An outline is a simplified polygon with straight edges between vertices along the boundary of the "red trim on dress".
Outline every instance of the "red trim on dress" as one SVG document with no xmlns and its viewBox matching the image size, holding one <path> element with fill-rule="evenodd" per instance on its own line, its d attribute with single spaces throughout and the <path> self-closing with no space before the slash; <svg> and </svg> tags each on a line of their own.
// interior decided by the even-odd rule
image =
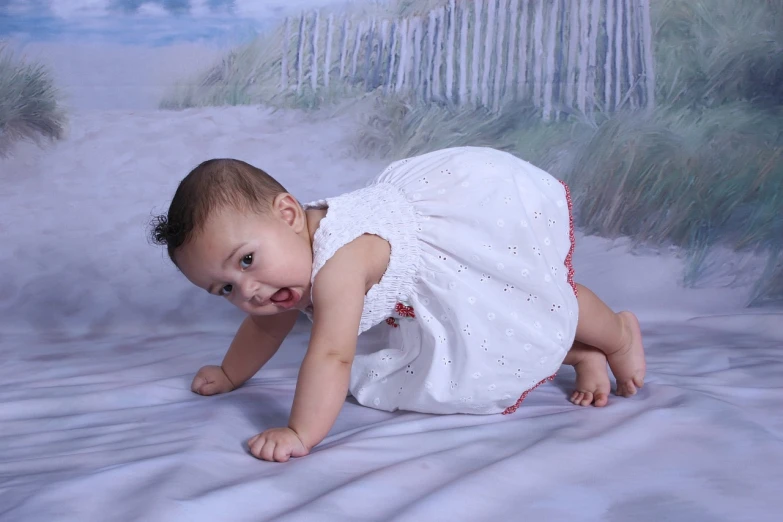
<svg viewBox="0 0 783 522">
<path fill-rule="evenodd" d="M 569 216 L 569 226 L 570 248 L 565 260 L 565 265 L 568 271 L 568 281 L 574 292 L 575 296 L 578 296 L 578 290 L 573 278 L 574 274 L 574 269 L 572 264 L 572 260 L 575 247 L 575 233 L 574 228 L 573 205 L 570 190 L 567 184 L 561 180 L 560 182 L 564 187 Z"/>
<path fill-rule="evenodd" d="M 554 374 L 541 381 L 531 388 L 525 391 L 520 397 L 515 404 L 509 407 L 501 413 L 505 415 L 515 412 L 526 398 L 528 394 L 546 382 L 554 380 L 556 374 Z"/>
<path fill-rule="evenodd" d="M 573 218 L 573 205 L 569 187 L 566 183 L 560 180 L 560 182 L 564 187 L 568 209 L 569 217 L 569 229 L 570 247 L 564 263 L 567 269 L 567 279 L 573 290 L 575 295 L 578 295 L 578 290 L 573 278 L 574 274 L 574 269 L 572 264 L 572 260 L 575 247 L 574 216 Z M 504 415 L 514 413 L 519 407 L 530 392 L 546 382 L 554 380 L 556 373 L 541 381 L 531 388 L 522 393 L 522 394 L 515 404 L 509 407 L 501 413 Z"/>
</svg>

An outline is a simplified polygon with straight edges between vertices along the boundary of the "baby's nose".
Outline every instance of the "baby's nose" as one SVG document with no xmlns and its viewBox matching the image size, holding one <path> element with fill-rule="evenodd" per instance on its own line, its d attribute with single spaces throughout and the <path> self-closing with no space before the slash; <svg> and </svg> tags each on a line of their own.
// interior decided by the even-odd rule
<svg viewBox="0 0 783 522">
<path fill-rule="evenodd" d="M 249 281 L 242 284 L 241 287 L 242 297 L 246 300 L 252 299 L 258 295 L 259 286 L 256 282 Z"/>
</svg>

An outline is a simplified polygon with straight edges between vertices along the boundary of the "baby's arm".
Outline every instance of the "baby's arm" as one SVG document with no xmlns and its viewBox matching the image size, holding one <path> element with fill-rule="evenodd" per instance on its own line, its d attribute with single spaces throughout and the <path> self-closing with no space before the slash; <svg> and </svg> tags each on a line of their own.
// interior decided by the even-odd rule
<svg viewBox="0 0 783 522">
<path fill-rule="evenodd" d="M 360 256 L 351 254 L 351 243 L 339 251 L 321 270 L 316 277 L 313 295 L 313 327 L 309 346 L 300 370 L 289 425 L 297 434 L 308 451 L 324 439 L 335 422 L 347 396 L 351 369 L 355 352 L 367 281 L 362 265 Z"/>
<path fill-rule="evenodd" d="M 241 324 L 226 354 L 220 367 L 208 366 L 201 369 L 193 379 L 192 390 L 197 393 L 207 395 L 229 391 L 239 387 L 256 374 L 263 365 L 267 363 L 277 351 L 285 338 L 292 329 L 300 312 L 294 310 L 271 316 L 248 316 Z M 227 381 L 221 385 L 220 380 L 223 375 Z"/>
<path fill-rule="evenodd" d="M 367 242 L 360 239 L 341 248 L 319 271 L 313 286 L 313 327 L 308 350 L 300 368 L 292 410 L 287 428 L 271 428 L 248 440 L 251 453 L 258 458 L 270 461 L 286 461 L 291 457 L 303 456 L 324 439 L 332 427 L 345 401 L 349 387 L 351 367 L 355 353 L 360 321 L 368 280 Z"/>
</svg>

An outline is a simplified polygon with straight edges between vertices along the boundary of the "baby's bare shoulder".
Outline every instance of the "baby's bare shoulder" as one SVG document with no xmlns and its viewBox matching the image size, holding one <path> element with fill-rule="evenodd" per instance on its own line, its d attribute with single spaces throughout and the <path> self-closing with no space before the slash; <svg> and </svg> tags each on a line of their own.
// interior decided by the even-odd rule
<svg viewBox="0 0 783 522">
<path fill-rule="evenodd" d="M 375 284 L 381 280 L 388 266 L 391 252 L 389 242 L 378 236 L 370 234 L 364 234 L 340 248 L 331 259 L 330 258 L 315 278 L 317 283 L 319 279 L 334 279 L 342 281 L 348 279 L 362 282 L 365 293 Z"/>
</svg>

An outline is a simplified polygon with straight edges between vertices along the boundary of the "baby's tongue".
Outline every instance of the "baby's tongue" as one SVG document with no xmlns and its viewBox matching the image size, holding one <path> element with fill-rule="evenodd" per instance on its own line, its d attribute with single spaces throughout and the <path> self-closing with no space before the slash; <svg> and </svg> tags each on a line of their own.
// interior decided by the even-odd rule
<svg viewBox="0 0 783 522">
<path fill-rule="evenodd" d="M 283 302 L 288 300 L 291 296 L 290 290 L 286 288 L 287 289 L 282 289 L 276 292 L 270 299 L 274 302 Z"/>
</svg>

